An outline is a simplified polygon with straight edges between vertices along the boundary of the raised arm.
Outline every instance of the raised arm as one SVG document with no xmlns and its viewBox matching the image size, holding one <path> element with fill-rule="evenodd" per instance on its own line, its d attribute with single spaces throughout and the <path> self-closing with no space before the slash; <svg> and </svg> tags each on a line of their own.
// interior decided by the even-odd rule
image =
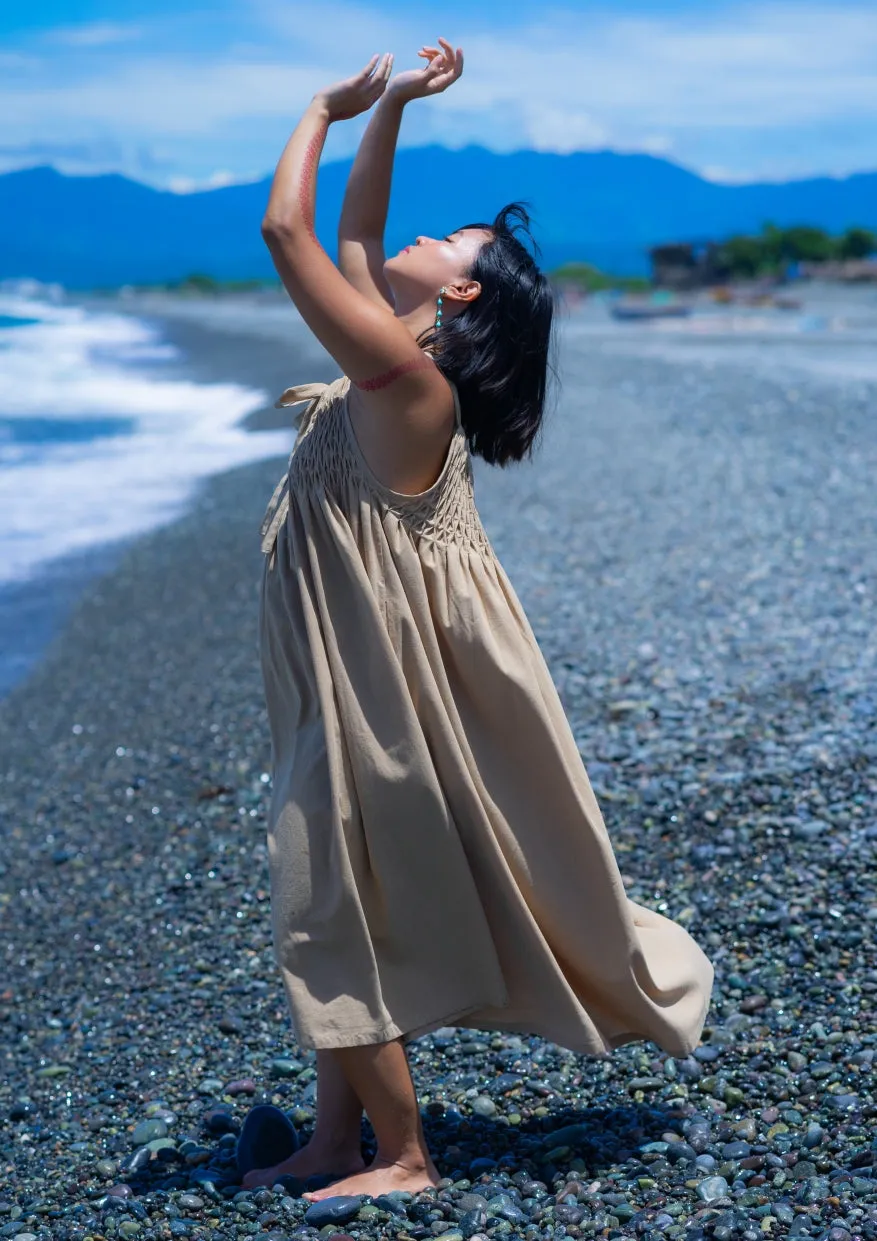
<svg viewBox="0 0 877 1241">
<path fill-rule="evenodd" d="M 441 376 L 432 360 L 419 348 L 407 326 L 352 288 L 320 244 L 315 231 L 315 212 L 318 165 L 330 124 L 359 114 L 371 107 L 385 90 L 390 54 L 379 60 L 376 55 L 358 75 L 330 86 L 315 95 L 285 147 L 275 171 L 261 230 L 281 279 L 305 322 L 355 386 L 370 391 L 387 388 L 385 406 L 403 410 L 419 400 L 429 398 Z"/>
<path fill-rule="evenodd" d="M 384 236 L 389 204 L 393 163 L 405 102 L 400 92 L 388 88 L 375 107 L 357 152 L 347 183 L 338 230 L 338 267 L 351 285 L 366 297 L 392 312 L 394 308 L 391 290 L 382 273 L 385 260 Z"/>
<path fill-rule="evenodd" d="M 306 324 L 378 414 L 388 413 L 413 417 L 419 404 L 431 406 L 436 397 L 447 396 L 447 383 L 428 354 L 419 347 L 410 331 L 394 314 L 390 314 L 352 287 L 321 246 L 315 232 L 315 208 L 318 165 L 330 124 L 368 111 L 385 91 L 391 61 L 387 53 L 382 59 L 375 55 L 360 73 L 316 93 L 284 149 L 275 172 L 261 229 L 280 277 Z M 441 60 L 423 72 L 428 81 L 441 85 L 459 74 Z"/>
<path fill-rule="evenodd" d="M 462 72 L 462 49 L 455 51 L 445 39 L 439 39 L 439 47 L 424 46 L 417 54 L 427 62 L 422 69 L 406 71 L 391 79 L 373 111 L 349 175 L 338 230 L 338 267 L 348 282 L 367 298 L 384 308 L 394 312 L 392 293 L 382 273 L 385 260 L 384 237 L 389 205 L 393 164 L 405 103 L 445 90 Z"/>
</svg>

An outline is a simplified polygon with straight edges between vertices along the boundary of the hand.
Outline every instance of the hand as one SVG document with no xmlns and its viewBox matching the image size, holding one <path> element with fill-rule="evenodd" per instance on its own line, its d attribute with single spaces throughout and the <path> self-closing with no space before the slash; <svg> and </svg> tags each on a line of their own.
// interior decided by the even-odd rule
<svg viewBox="0 0 877 1241">
<path fill-rule="evenodd" d="M 446 39 L 439 38 L 440 48 L 424 46 L 417 55 L 426 58 L 428 63 L 420 69 L 404 71 L 391 80 L 387 89 L 389 95 L 403 102 L 440 93 L 460 77 L 463 69 L 463 55 L 462 48 L 453 49 Z"/>
<path fill-rule="evenodd" d="M 350 119 L 369 109 L 385 91 L 392 68 L 393 53 L 385 53 L 383 57 L 373 56 L 364 69 L 355 76 L 325 88 L 314 97 L 327 108 L 330 121 Z"/>
</svg>

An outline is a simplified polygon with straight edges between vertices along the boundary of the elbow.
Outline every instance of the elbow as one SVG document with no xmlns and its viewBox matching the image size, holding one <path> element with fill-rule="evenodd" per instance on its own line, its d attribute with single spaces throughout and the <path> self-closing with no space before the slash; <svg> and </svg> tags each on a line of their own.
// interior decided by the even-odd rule
<svg viewBox="0 0 877 1241">
<path fill-rule="evenodd" d="M 286 243 L 295 237 L 298 231 L 295 226 L 267 212 L 261 223 L 261 235 L 268 246 Z"/>
<path fill-rule="evenodd" d="M 261 234 L 264 241 L 270 245 L 275 240 L 282 235 L 282 225 L 276 218 L 268 214 L 263 217 L 261 224 Z"/>
</svg>

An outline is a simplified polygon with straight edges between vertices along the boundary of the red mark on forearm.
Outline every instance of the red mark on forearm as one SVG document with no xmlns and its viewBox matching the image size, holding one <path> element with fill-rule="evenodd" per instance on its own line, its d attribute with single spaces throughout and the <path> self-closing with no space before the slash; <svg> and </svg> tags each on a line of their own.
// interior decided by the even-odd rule
<svg viewBox="0 0 877 1241">
<path fill-rule="evenodd" d="M 395 367 L 388 371 L 371 379 L 359 380 L 350 380 L 354 387 L 364 391 L 373 391 L 386 387 L 405 374 L 418 369 L 433 368 L 436 364 L 425 355 L 418 359 L 412 359 Z"/>
<path fill-rule="evenodd" d="M 314 221 L 314 195 L 312 187 L 321 153 L 328 129 L 328 120 L 322 120 L 318 129 L 309 142 L 305 151 L 303 159 L 299 192 L 299 205 L 302 218 L 308 235 L 317 243 Z"/>
</svg>

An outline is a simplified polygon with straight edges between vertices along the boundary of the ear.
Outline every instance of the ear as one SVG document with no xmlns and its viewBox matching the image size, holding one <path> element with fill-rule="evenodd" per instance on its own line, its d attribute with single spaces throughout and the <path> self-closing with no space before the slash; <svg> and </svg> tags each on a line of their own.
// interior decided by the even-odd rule
<svg viewBox="0 0 877 1241">
<path fill-rule="evenodd" d="M 463 284 L 452 286 L 457 297 L 461 300 L 468 302 L 475 300 L 481 293 L 482 287 L 478 281 L 468 281 Z"/>
</svg>

